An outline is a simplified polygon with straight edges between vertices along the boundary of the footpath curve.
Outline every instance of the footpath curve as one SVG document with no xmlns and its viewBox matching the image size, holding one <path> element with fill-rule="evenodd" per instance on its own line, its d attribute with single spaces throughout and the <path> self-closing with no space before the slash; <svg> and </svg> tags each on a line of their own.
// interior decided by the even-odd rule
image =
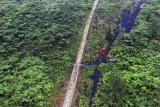
<svg viewBox="0 0 160 107">
<path fill-rule="evenodd" d="M 71 107 L 72 101 L 72 100 L 74 93 L 75 89 L 78 76 L 81 62 L 82 60 L 83 55 L 87 40 L 89 34 L 89 30 L 91 25 L 94 14 L 100 0 L 95 0 L 94 4 L 90 13 L 87 21 L 86 24 L 83 34 L 81 42 L 77 56 L 77 58 L 73 68 L 72 73 L 71 75 L 69 84 L 67 90 L 63 104 L 63 106 L 61 107 Z"/>
</svg>

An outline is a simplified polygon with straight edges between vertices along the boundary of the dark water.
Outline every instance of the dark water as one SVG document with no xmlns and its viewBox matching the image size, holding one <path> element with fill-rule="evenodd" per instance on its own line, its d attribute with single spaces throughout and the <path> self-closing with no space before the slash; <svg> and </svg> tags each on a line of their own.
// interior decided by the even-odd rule
<svg viewBox="0 0 160 107">
<path fill-rule="evenodd" d="M 124 28 L 126 33 L 128 33 L 132 30 L 130 29 L 133 29 L 136 19 L 141 9 L 140 8 L 144 1 L 142 0 L 140 0 L 136 3 L 133 2 L 134 10 L 131 12 L 130 10 L 126 9 L 123 10 L 122 17 L 117 23 L 116 21 L 117 27 L 117 28 L 112 31 L 110 31 L 114 33 L 114 40 L 110 42 L 108 46 L 107 47 L 107 51 L 106 49 L 105 54 L 107 57 L 110 52 L 116 39 L 117 39 L 119 34 L 119 30 L 120 28 Z M 93 62 L 88 63 L 81 65 L 84 66 L 96 66 L 94 74 L 90 77 L 93 81 L 93 85 L 91 94 L 89 106 L 91 107 L 92 103 L 92 98 L 94 97 L 97 90 L 97 85 L 98 87 L 99 80 L 102 76 L 99 70 L 98 71 L 98 66 L 102 63 L 107 63 L 106 59 L 104 57 L 100 57 L 98 58 Z"/>
</svg>

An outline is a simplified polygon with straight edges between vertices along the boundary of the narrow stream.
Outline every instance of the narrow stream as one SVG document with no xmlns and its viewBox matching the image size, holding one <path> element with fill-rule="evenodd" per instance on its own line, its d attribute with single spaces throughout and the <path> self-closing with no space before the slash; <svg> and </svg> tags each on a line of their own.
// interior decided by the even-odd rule
<svg viewBox="0 0 160 107">
<path fill-rule="evenodd" d="M 126 33 L 130 33 L 131 29 L 133 28 L 137 17 L 141 9 L 140 8 L 144 1 L 142 0 L 140 0 L 136 3 L 133 2 L 134 10 L 132 12 L 128 9 L 124 9 L 122 14 L 122 18 L 115 24 L 117 24 L 117 28 L 112 31 L 113 32 L 115 37 L 114 36 L 114 40 L 110 42 L 106 49 L 107 49 L 104 54 L 105 54 L 107 57 L 110 52 L 115 41 L 118 37 L 119 33 L 119 29 L 122 28 L 124 28 Z M 102 76 L 99 70 L 98 71 L 98 66 L 102 63 L 107 63 L 106 59 L 103 56 L 98 58 L 93 62 L 91 63 L 84 64 L 81 66 L 96 66 L 94 74 L 90 77 L 93 81 L 93 85 L 90 99 L 89 107 L 93 106 L 92 105 L 92 99 L 95 95 L 97 90 L 97 85 L 98 87 L 99 80 Z"/>
</svg>

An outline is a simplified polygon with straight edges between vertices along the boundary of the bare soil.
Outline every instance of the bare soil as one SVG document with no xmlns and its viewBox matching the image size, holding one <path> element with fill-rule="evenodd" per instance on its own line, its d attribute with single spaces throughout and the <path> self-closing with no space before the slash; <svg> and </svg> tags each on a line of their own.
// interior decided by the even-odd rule
<svg viewBox="0 0 160 107">
<path fill-rule="evenodd" d="M 60 94 L 55 107 L 62 107 L 65 96 L 69 82 L 69 78 L 68 78 L 64 80 L 63 85 L 64 85 L 60 92 Z"/>
</svg>

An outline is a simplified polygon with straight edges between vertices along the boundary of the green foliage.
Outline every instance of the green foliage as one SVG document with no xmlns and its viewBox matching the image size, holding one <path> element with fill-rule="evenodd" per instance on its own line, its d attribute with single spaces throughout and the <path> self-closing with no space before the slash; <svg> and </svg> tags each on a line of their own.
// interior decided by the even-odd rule
<svg viewBox="0 0 160 107">
<path fill-rule="evenodd" d="M 85 16 L 81 14 L 77 14 L 77 12 L 80 12 L 81 7 L 79 6 L 69 5 L 69 3 L 58 6 L 51 5 L 50 6 L 48 2 L 37 2 L 35 5 L 35 2 L 28 2 L 30 3 L 18 4 L 7 4 L 0 8 L 1 13 L 2 12 L 3 16 L 1 17 L 0 24 L 0 36 L 2 44 L 1 49 L 2 50 L 0 54 L 5 55 L 9 55 L 9 53 L 12 53 L 20 50 L 25 51 L 30 51 L 35 54 L 37 54 L 41 51 L 47 51 L 54 46 L 57 45 L 65 47 L 69 46 L 71 39 L 75 39 L 74 38 L 77 34 L 77 32 L 73 27 L 78 25 L 83 19 L 81 18 Z"/>
<path fill-rule="evenodd" d="M 159 27 L 160 17 L 160 8 L 159 1 L 149 1 L 144 4 L 136 22 L 136 24 L 132 31 L 128 34 L 124 33 L 124 31 L 122 28 L 118 40 L 116 41 L 111 53 L 117 60 L 117 63 L 113 64 L 100 64 L 99 68 L 103 76 L 100 80 L 98 88 L 95 97 L 91 99 L 93 102 L 92 106 L 95 107 L 159 107 L 160 105 L 160 62 L 159 64 L 160 58 L 160 47 L 159 49 L 160 43 L 160 31 Z M 81 96 L 85 96 L 86 100 L 90 94 L 86 95 L 82 92 Z M 106 20 L 101 12 L 102 22 Z M 109 35 L 106 40 L 110 40 L 110 34 L 106 34 Z M 92 67 L 87 71 L 91 72 Z M 99 10 L 100 12 L 103 10 L 99 9 Z M 84 101 L 81 98 L 80 101 Z M 87 104 L 87 101 L 83 103 Z M 102 25 L 107 23 L 103 23 Z M 113 26 L 115 25 L 111 25 L 111 27 Z M 114 13 L 109 13 L 112 14 Z M 108 15 L 111 16 L 113 15 Z"/>
<path fill-rule="evenodd" d="M 2 105 L 7 106 L 32 106 L 36 107 L 43 106 L 44 102 L 43 102 L 47 97 L 51 91 L 52 87 L 52 80 L 50 80 L 48 75 L 45 73 L 48 69 L 44 62 L 40 59 L 35 57 L 27 56 L 18 63 L 16 63 L 16 68 L 14 64 L 18 60 L 17 57 L 13 56 L 6 60 L 3 60 L 0 65 L 1 67 L 2 78 L 0 82 L 1 83 L 0 94 L 2 96 L 0 102 Z M 33 103 L 36 102 L 38 103 Z"/>
<path fill-rule="evenodd" d="M 158 48 L 154 48 L 159 46 L 157 39 L 158 41 L 160 36 L 159 29 L 156 29 L 159 24 L 159 17 L 157 16 L 159 9 L 159 5 L 151 3 L 143 5 L 142 10 L 139 16 L 135 27 L 130 34 L 125 34 L 122 32 L 120 37 L 117 42 L 120 47 L 115 47 L 117 48 L 113 49 L 112 53 L 118 60 L 117 64 L 110 66 L 100 66 L 101 70 L 104 74 L 101 80 L 99 90 L 96 95 L 94 99 L 94 105 L 97 107 L 101 105 L 101 106 L 105 106 L 105 105 L 109 106 L 120 107 L 126 106 L 149 107 L 153 107 L 160 106 L 160 96 L 159 98 L 160 91 L 160 87 L 159 89 L 160 84 L 159 71 L 160 67 L 159 64 L 160 56 Z M 101 102 L 96 103 L 98 102 L 100 97 L 101 98 Z M 152 26 L 155 25 L 154 27 Z"/>
<path fill-rule="evenodd" d="M 62 83 L 67 72 L 71 71 L 73 58 L 75 57 L 78 47 L 82 33 L 81 34 L 82 27 L 87 15 L 90 4 L 85 4 L 81 1 L 76 1 L 78 2 L 67 0 L 63 1 L 59 0 L 36 0 L 32 1 L 28 0 L 1 0 L 0 3 L 0 75 L 1 80 L 0 91 L 0 95 L 1 97 L 0 102 L 1 106 L 17 106 L 15 107 L 22 106 L 41 107 L 55 105 L 60 90 L 63 86 Z"/>
<path fill-rule="evenodd" d="M 107 42 L 112 41 L 114 40 L 114 34 L 113 34 L 109 31 L 107 31 L 106 34 L 105 39 L 109 41 Z"/>
<path fill-rule="evenodd" d="M 89 104 L 89 98 L 85 97 L 86 96 L 81 96 L 80 99 L 78 107 L 87 107 Z"/>
</svg>

